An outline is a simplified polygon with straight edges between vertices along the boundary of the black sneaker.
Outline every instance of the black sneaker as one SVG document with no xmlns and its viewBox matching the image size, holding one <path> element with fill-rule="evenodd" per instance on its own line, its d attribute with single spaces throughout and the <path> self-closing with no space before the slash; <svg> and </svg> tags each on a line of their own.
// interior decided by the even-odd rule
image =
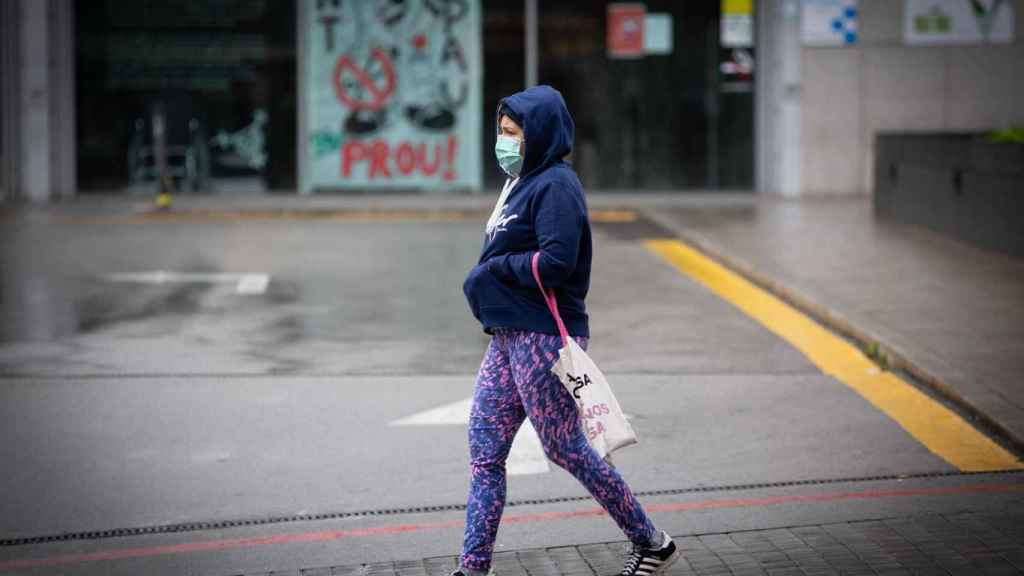
<svg viewBox="0 0 1024 576">
<path fill-rule="evenodd" d="M 663 532 L 664 542 L 659 549 L 642 548 L 634 546 L 633 550 L 628 558 L 620 576 L 653 576 L 660 573 L 675 563 L 681 557 L 676 546 L 667 533 Z"/>
</svg>

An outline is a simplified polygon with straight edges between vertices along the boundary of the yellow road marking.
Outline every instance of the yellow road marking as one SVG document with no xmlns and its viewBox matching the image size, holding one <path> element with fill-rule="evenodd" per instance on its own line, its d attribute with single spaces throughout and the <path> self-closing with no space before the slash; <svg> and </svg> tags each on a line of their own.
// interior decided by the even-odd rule
<svg viewBox="0 0 1024 576">
<path fill-rule="evenodd" d="M 204 223 L 270 221 L 280 220 L 297 221 L 382 222 L 452 222 L 485 220 L 491 211 L 465 210 L 417 210 L 411 209 L 383 210 L 350 210 L 340 209 L 318 210 L 255 210 L 239 211 L 217 210 L 154 211 L 146 213 L 105 216 L 72 216 L 61 221 L 78 224 L 135 224 L 156 222 L 163 223 Z M 632 223 L 638 219 L 637 212 L 629 210 L 602 209 L 589 211 L 590 221 L 602 223 Z"/>
<path fill-rule="evenodd" d="M 645 242 L 646 247 L 684 273 L 732 304 L 798 349 L 823 371 L 853 389 L 873 405 L 894 420 L 913 437 L 938 456 L 962 471 L 986 471 L 1024 468 L 1024 463 L 977 430 L 957 414 L 891 373 L 882 371 L 852 344 L 835 335 L 772 295 L 677 240 L 650 240 Z"/>
<path fill-rule="evenodd" d="M 637 221 L 638 217 L 636 212 L 628 210 L 590 210 L 589 215 L 591 222 L 612 223 L 631 223 Z"/>
</svg>

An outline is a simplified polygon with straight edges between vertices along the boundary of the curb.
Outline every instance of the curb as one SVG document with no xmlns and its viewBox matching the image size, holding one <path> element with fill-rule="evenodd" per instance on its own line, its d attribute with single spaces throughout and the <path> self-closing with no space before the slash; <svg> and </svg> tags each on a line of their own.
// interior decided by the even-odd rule
<svg viewBox="0 0 1024 576">
<path fill-rule="evenodd" d="M 727 254 L 708 240 L 690 233 L 680 231 L 677 225 L 667 228 L 681 240 L 708 257 L 802 312 L 818 323 L 856 343 L 867 356 L 871 357 L 868 351 L 874 348 L 888 361 L 888 371 L 903 371 L 924 387 L 952 404 L 986 430 L 997 435 L 1019 454 L 1024 453 L 1024 438 L 985 413 L 937 376 L 918 365 L 900 350 L 852 323 L 837 312 L 819 304 L 795 290 L 759 272 L 750 264 Z M 643 215 L 660 224 L 658 217 L 644 210 Z"/>
</svg>

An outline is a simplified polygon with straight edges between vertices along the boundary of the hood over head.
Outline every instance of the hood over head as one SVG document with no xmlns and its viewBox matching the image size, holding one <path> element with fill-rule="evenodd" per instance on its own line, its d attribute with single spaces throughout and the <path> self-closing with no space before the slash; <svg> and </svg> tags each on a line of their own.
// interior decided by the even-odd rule
<svg viewBox="0 0 1024 576">
<path fill-rule="evenodd" d="M 564 159 L 572 150 L 574 135 L 574 123 L 568 111 L 561 93 L 547 85 L 539 85 L 514 94 L 501 100 L 498 107 L 498 122 L 502 113 L 507 113 L 523 130 L 525 141 L 525 156 L 520 174 L 521 178 L 529 177 Z"/>
</svg>

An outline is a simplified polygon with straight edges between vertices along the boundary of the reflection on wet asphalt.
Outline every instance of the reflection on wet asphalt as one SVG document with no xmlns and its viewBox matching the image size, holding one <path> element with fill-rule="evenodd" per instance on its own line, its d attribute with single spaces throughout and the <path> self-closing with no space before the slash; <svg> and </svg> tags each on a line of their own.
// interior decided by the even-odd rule
<svg viewBox="0 0 1024 576">
<path fill-rule="evenodd" d="M 386 225 L 360 222 L 286 222 L 110 224 L 55 222 L 42 217 L 8 218 L 0 234 L 0 372 L 30 374 L 68 374 L 99 371 L 158 373 L 173 371 L 276 373 L 316 370 L 405 372 L 439 364 L 442 370 L 474 370 L 484 339 L 462 302 L 461 283 L 465 271 L 475 262 L 482 236 L 477 222 L 406 222 Z M 232 285 L 209 282 L 138 283 L 110 281 L 111 274 L 150 272 L 160 270 L 178 273 L 236 274 L 259 273 L 271 276 L 264 294 L 239 294 Z"/>
</svg>

